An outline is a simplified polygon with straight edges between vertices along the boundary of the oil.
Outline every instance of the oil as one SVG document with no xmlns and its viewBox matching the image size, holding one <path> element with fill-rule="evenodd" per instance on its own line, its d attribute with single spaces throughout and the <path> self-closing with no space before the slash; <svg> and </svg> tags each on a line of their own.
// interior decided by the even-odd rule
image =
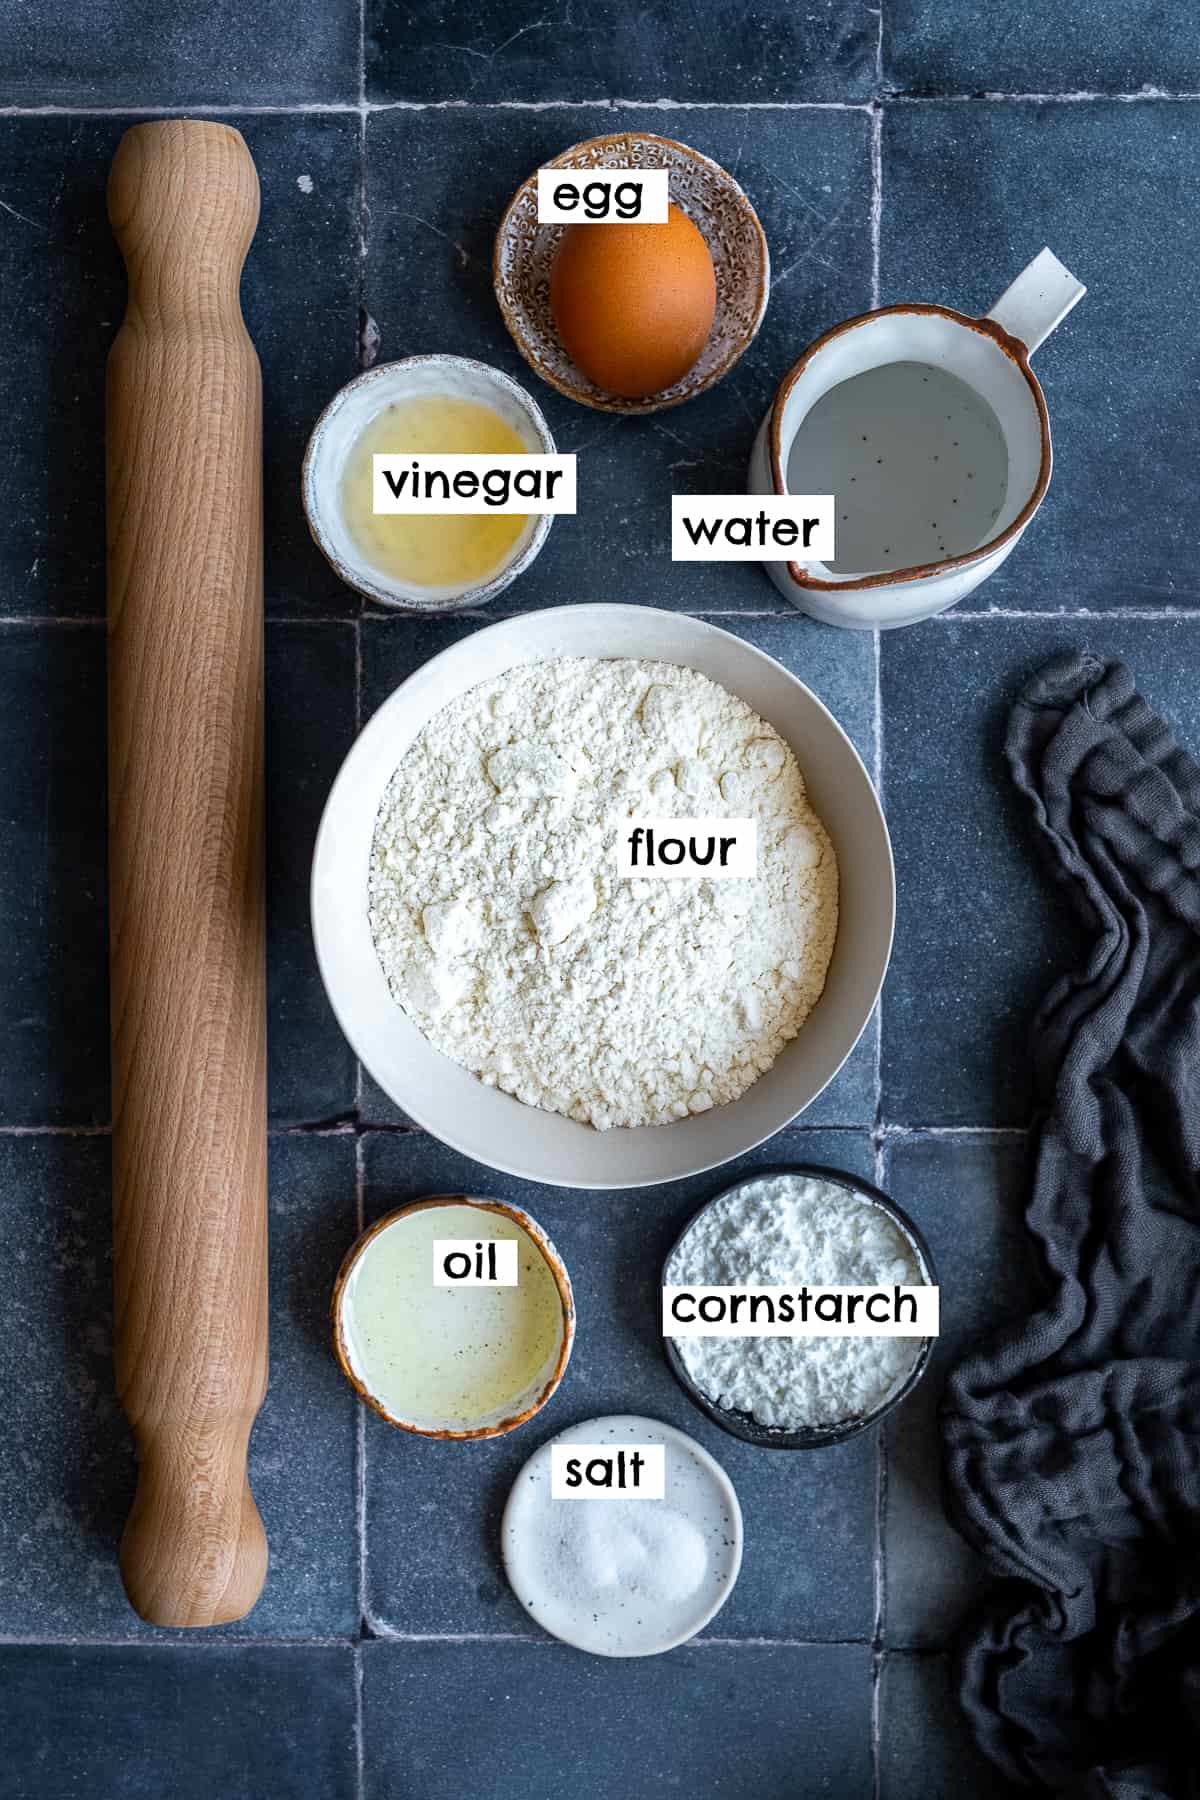
<svg viewBox="0 0 1200 1800">
<path fill-rule="evenodd" d="M 494 513 L 466 515 L 374 514 L 372 503 L 374 454 L 523 454 L 529 451 L 517 432 L 491 408 L 480 402 L 444 394 L 421 394 L 389 405 L 371 420 L 351 448 L 342 481 L 341 501 L 348 532 L 365 559 L 390 579 L 417 586 L 463 588 L 486 580 L 504 566 L 528 522 L 527 515 Z"/>
<path fill-rule="evenodd" d="M 528 1233 L 504 1215 L 464 1205 L 428 1206 L 403 1216 L 379 1232 L 363 1250 L 348 1279 L 342 1298 L 342 1328 L 350 1361 L 361 1382 L 393 1418 L 427 1429 L 466 1430 L 500 1422 L 536 1399 L 554 1371 L 564 1332 L 562 1300 L 549 1266 Z M 489 1237 L 518 1241 L 518 1281 L 515 1287 L 462 1286 L 436 1287 L 432 1280 L 433 1243 L 437 1239 L 463 1239 L 468 1250 Z"/>
</svg>

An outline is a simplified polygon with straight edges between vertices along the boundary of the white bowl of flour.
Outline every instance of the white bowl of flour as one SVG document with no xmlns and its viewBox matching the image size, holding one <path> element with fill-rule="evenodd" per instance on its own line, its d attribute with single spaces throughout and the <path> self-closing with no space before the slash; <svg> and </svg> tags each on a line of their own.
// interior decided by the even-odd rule
<svg viewBox="0 0 1200 1800">
<path fill-rule="evenodd" d="M 868 776 L 848 737 L 816 697 L 782 666 L 729 633 L 682 614 L 625 606 L 586 605 L 524 615 L 481 630 L 427 663 L 384 703 L 359 737 L 332 789 L 318 836 L 312 879 L 313 936 L 325 985 L 344 1032 L 374 1078 L 413 1121 L 484 1164 L 547 1184 L 610 1189 L 663 1182 L 717 1166 L 767 1138 L 811 1102 L 842 1065 L 870 1016 L 888 963 L 894 914 L 894 880 L 887 828 Z M 760 824 L 758 881 L 607 881 L 599 838 L 628 803 L 632 815 L 756 817 Z M 670 773 L 646 759 L 644 741 L 665 745 Z"/>
</svg>

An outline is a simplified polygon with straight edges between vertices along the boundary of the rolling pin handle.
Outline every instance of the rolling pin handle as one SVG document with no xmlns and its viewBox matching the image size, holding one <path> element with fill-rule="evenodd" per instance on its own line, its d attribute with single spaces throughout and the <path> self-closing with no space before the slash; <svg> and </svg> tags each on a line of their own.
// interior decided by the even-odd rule
<svg viewBox="0 0 1200 1800">
<path fill-rule="evenodd" d="M 207 1471 L 195 1468 L 193 1449 L 182 1435 L 163 1428 L 137 1431 L 139 1462 L 137 1491 L 121 1542 L 120 1567 L 127 1596 L 138 1615 L 151 1624 L 189 1626 L 197 1622 L 179 1596 L 208 1595 L 205 1623 L 225 1624 L 243 1617 L 255 1604 L 265 1580 L 269 1555 L 265 1530 L 246 1477 L 245 1450 L 252 1418 L 220 1435 L 233 1449 L 223 1465 Z"/>
</svg>

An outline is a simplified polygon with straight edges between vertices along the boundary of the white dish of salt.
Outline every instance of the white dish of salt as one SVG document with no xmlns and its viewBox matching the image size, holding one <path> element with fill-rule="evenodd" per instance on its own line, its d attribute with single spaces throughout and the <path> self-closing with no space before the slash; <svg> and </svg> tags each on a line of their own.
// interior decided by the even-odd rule
<svg viewBox="0 0 1200 1800">
<path fill-rule="evenodd" d="M 663 1653 L 692 1638 L 721 1608 L 735 1584 L 741 1564 L 743 1536 L 741 1510 L 731 1481 L 714 1458 L 690 1437 L 667 1424 L 634 1415 L 612 1415 L 577 1423 L 537 1450 L 516 1478 L 504 1511 L 500 1536 L 506 1573 L 516 1597 L 539 1625 L 562 1641 L 594 1655 L 636 1657 Z M 666 1451 L 665 1498 L 551 1498 L 551 1443 L 609 1444 L 614 1446 L 664 1444 Z"/>
</svg>

